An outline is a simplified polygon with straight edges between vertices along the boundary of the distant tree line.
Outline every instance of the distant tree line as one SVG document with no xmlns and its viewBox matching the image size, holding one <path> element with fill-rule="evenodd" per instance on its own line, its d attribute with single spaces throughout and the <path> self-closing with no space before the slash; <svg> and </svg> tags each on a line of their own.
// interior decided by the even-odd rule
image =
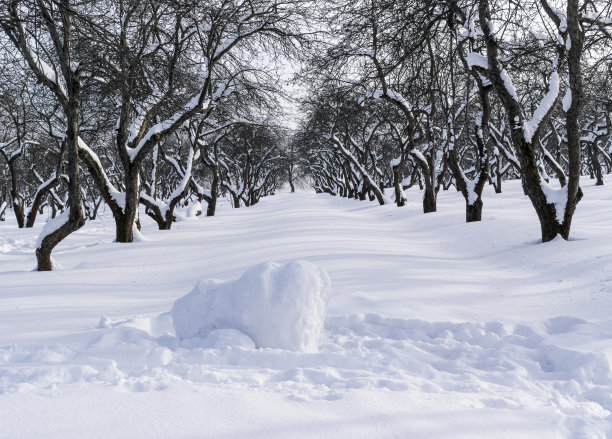
<svg viewBox="0 0 612 439">
<path fill-rule="evenodd" d="M 466 200 L 466 221 L 480 221 L 483 207 L 482 192 L 488 182 L 501 192 L 503 179 L 519 178 L 539 218 L 543 242 L 559 235 L 568 240 L 573 213 L 582 196 L 578 178 L 586 173 L 603 185 L 603 174 L 612 170 L 612 94 L 612 5 L 609 1 L 537 0 L 510 2 L 503 0 L 408 0 L 400 2 L 391 0 L 327 1 L 319 12 L 331 35 L 315 56 L 304 76 L 313 87 L 302 109 L 306 116 L 295 137 L 303 172 L 307 173 L 318 191 L 341 196 L 405 204 L 404 190 L 416 184 L 423 190 L 423 212 L 435 212 L 438 190 L 454 186 Z M 394 188 L 392 200 L 385 198 L 383 188 Z M 559 186 L 549 185 L 550 179 L 558 179 Z"/>
</svg>

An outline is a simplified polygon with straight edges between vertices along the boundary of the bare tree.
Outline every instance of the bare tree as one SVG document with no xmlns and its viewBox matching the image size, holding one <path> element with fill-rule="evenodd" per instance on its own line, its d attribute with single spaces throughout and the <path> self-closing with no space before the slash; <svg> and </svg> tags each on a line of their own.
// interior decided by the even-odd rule
<svg viewBox="0 0 612 439">
<path fill-rule="evenodd" d="M 25 60 L 32 73 L 52 94 L 62 109 L 65 122 L 65 154 L 67 163 L 65 171 L 68 177 L 68 207 L 62 215 L 47 224 L 38 239 L 36 250 L 39 271 L 48 271 L 52 269 L 51 252 L 64 238 L 84 225 L 85 221 L 81 201 L 78 146 L 79 140 L 79 119 L 81 104 L 81 81 L 82 65 L 74 48 L 76 29 L 74 5 L 69 0 L 51 1 L 42 0 L 32 1 L 22 1 L 16 0 L 4 4 L 5 8 L 0 20 L 0 25 L 16 49 Z"/>
</svg>

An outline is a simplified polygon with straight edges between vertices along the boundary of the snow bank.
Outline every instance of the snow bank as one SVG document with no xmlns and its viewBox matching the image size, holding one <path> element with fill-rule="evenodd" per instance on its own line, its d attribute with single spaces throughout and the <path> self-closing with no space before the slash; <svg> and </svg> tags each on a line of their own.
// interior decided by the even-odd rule
<svg viewBox="0 0 612 439">
<path fill-rule="evenodd" d="M 176 301 L 171 311 L 177 336 L 182 340 L 183 345 L 199 345 L 191 339 L 208 339 L 212 331 L 223 329 L 234 329 L 242 332 L 250 337 L 257 347 L 277 348 L 295 351 L 316 352 L 323 329 L 330 289 L 330 281 L 324 270 L 307 261 L 295 261 L 282 265 L 271 261 L 251 268 L 235 281 L 224 282 L 207 280 L 198 282 L 190 293 Z"/>
</svg>

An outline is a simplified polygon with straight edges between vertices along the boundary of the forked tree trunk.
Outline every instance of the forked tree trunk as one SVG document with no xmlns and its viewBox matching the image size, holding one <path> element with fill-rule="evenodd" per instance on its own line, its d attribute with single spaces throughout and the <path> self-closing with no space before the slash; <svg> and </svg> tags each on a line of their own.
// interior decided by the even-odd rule
<svg viewBox="0 0 612 439">
<path fill-rule="evenodd" d="M 549 203 L 535 154 L 537 144 L 542 127 L 547 123 L 559 99 L 558 95 L 544 116 L 540 118 L 537 127 L 531 127 L 532 134 L 527 137 L 524 125 L 524 112 L 521 106 L 508 91 L 506 84 L 507 79 L 502 79 L 498 43 L 492 35 L 489 1 L 481 0 L 478 7 L 480 23 L 486 41 L 489 66 L 486 72 L 506 110 L 509 124 L 515 128 L 511 130 L 511 139 L 520 163 L 524 191 L 531 201 L 540 221 L 542 241 L 547 243 L 558 235 L 567 240 L 569 236 L 572 218 L 576 207 L 582 196 L 579 181 L 581 172 L 580 149 L 580 136 L 578 122 L 583 96 L 581 79 L 580 64 L 584 41 L 584 37 L 579 27 L 578 0 L 569 0 L 567 7 L 567 35 L 571 41 L 568 58 L 568 73 L 572 99 L 566 114 L 566 121 L 569 173 L 564 206 Z M 542 2 L 551 18 L 561 28 L 560 19 L 544 0 Z M 565 45 L 558 45 L 557 57 L 563 58 Z M 557 208 L 563 208 L 563 212 L 557 212 Z M 558 71 L 551 73 L 558 75 Z"/>
</svg>

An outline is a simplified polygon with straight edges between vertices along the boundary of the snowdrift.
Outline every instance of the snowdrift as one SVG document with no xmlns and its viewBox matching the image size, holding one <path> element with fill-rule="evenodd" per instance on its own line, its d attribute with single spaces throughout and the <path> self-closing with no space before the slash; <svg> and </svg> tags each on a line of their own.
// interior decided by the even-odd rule
<svg viewBox="0 0 612 439">
<path fill-rule="evenodd" d="M 192 291 L 175 302 L 171 311 L 177 336 L 183 346 L 217 347 L 221 338 L 227 345 L 249 347 L 248 339 L 234 332 L 239 331 L 249 337 L 256 347 L 274 348 L 305 352 L 316 352 L 324 325 L 330 288 L 329 278 L 324 270 L 307 261 L 294 261 L 282 265 L 271 261 L 248 269 L 238 280 L 226 282 L 207 280 L 198 282 Z M 219 330 L 234 330 L 233 332 L 224 331 L 220 335 Z"/>
</svg>

